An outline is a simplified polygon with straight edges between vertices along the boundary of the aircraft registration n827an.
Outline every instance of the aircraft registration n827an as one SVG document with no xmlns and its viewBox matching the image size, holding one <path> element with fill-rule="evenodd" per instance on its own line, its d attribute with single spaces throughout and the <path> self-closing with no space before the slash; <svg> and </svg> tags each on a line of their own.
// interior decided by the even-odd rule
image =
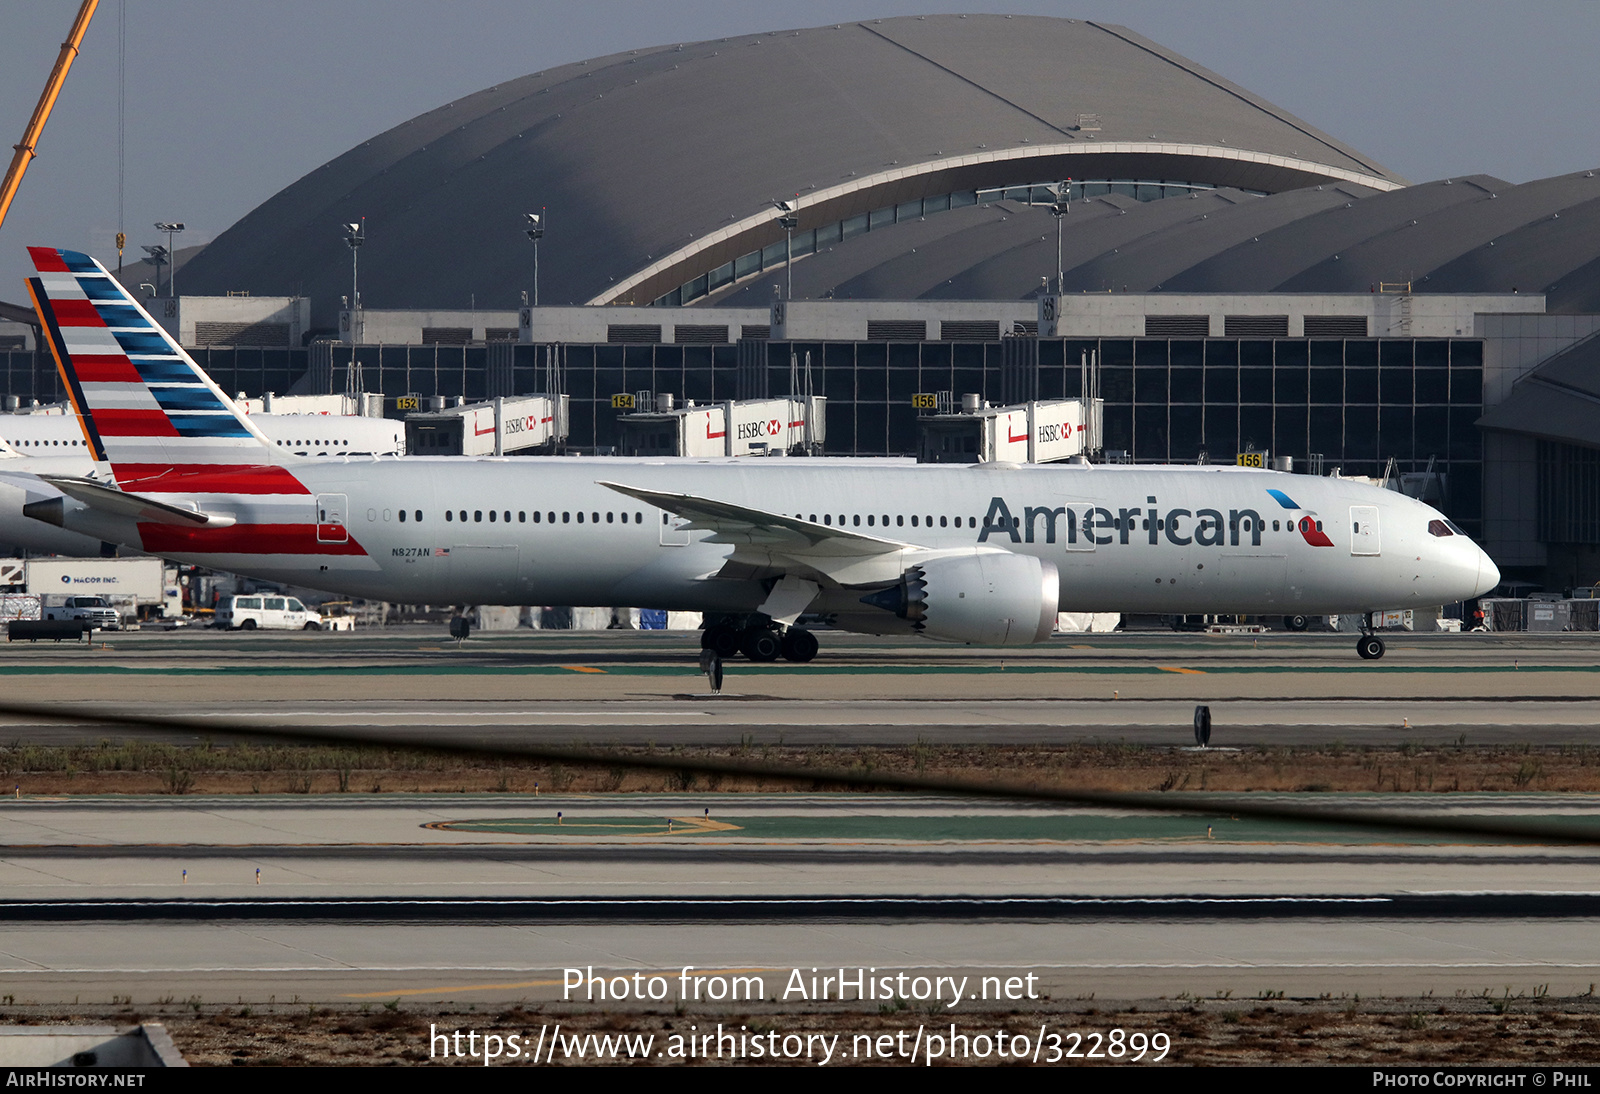
<svg viewBox="0 0 1600 1094">
<path fill-rule="evenodd" d="M 1412 498 L 1356 481 L 1231 468 L 1061 465 L 913 465 L 863 459 L 632 460 L 613 458 L 371 458 L 313 462 L 277 449 L 96 261 L 77 252 L 30 248 L 37 270 L 29 288 L 100 472 L 95 478 L 44 477 L 28 516 L 153 554 L 275 581 L 400 602 L 631 606 L 706 612 L 705 644 L 721 653 L 809 661 L 818 644 L 795 620 L 819 612 L 844 629 L 978 644 L 1019 645 L 1047 639 L 1060 610 L 1172 613 L 1331 614 L 1445 604 L 1481 594 L 1499 582 L 1495 564 L 1442 514 Z M 1357 646 L 1363 657 L 1382 656 L 1383 643 L 1368 628 Z"/>
</svg>

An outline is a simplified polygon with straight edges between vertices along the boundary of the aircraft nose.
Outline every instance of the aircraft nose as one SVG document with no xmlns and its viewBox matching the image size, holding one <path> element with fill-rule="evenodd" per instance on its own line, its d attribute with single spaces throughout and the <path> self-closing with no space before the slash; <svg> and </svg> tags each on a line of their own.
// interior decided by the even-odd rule
<svg viewBox="0 0 1600 1094">
<path fill-rule="evenodd" d="M 1480 596 L 1495 588 L 1500 582 L 1500 572 L 1497 566 L 1480 546 L 1477 550 L 1479 558 L 1478 575 L 1476 586 L 1473 596 Z"/>
</svg>

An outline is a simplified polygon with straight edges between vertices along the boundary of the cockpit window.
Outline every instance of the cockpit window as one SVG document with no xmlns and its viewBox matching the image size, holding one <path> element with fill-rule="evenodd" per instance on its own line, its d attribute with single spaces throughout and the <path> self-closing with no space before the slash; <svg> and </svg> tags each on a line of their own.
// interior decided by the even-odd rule
<svg viewBox="0 0 1600 1094">
<path fill-rule="evenodd" d="M 1434 519 L 1429 522 L 1428 531 L 1430 535 L 1438 537 L 1447 537 L 1461 533 L 1456 527 L 1447 520 L 1439 519 Z"/>
</svg>

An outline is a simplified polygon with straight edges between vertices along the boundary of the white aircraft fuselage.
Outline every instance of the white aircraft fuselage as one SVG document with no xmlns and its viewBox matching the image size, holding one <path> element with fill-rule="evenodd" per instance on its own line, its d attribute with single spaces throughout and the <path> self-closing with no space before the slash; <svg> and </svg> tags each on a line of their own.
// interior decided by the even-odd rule
<svg viewBox="0 0 1600 1094">
<path fill-rule="evenodd" d="M 283 467 L 305 490 L 296 495 L 161 494 L 162 499 L 235 519 L 231 527 L 188 529 L 74 510 L 64 526 L 183 561 L 299 585 L 379 599 L 455 603 L 566 603 L 732 612 L 756 610 L 768 576 L 716 578 L 731 550 L 712 529 L 681 531 L 679 518 L 600 483 L 713 499 L 901 545 L 868 555 L 820 592 L 812 611 L 861 612 L 860 591 L 891 583 L 925 555 L 988 548 L 1052 562 L 1060 574 L 1060 610 L 1177 613 L 1321 614 L 1444 604 L 1479 594 L 1499 580 L 1492 563 L 1467 536 L 1429 534 L 1443 517 L 1422 502 L 1362 482 L 1260 471 L 1190 467 L 934 465 L 877 467 L 872 460 L 759 459 L 734 462 L 558 458 L 410 458 L 301 462 Z"/>
<path fill-rule="evenodd" d="M 809 661 L 816 641 L 794 625 L 802 612 L 823 613 L 844 628 L 871 633 L 911 633 L 958 642 L 1012 645 L 1047 639 L 1060 611 L 1306 615 L 1441 605 L 1478 595 L 1499 582 L 1493 562 L 1443 515 L 1416 500 L 1357 481 L 1228 468 L 1059 465 L 919 465 L 863 459 L 638 460 L 557 458 L 302 458 L 272 443 L 103 269 L 85 254 L 36 248 L 31 291 L 99 472 L 95 477 L 44 475 L 23 508 L 29 517 L 94 538 L 185 562 L 340 593 L 411 603 L 571 604 L 697 610 L 719 620 L 704 638 L 709 650 L 739 649 L 760 660 L 782 655 Z M 1382 641 L 1364 634 L 1361 656 L 1382 656 Z"/>
</svg>

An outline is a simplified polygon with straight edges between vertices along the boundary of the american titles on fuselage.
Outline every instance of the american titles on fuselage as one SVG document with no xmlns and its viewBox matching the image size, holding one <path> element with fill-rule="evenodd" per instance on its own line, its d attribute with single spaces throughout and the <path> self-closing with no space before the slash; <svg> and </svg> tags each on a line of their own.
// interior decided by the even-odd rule
<svg viewBox="0 0 1600 1094">
<path fill-rule="evenodd" d="M 995 496 L 991 501 L 977 541 L 983 544 L 995 536 L 1005 536 L 1013 543 L 1064 543 L 1068 548 L 1140 543 L 1134 532 L 1142 532 L 1148 545 L 1159 545 L 1163 540 L 1176 546 L 1240 546 L 1243 535 L 1250 546 L 1260 547 L 1268 523 L 1255 509 L 1214 509 L 1158 508 L 1155 496 L 1146 496 L 1146 506 L 1112 508 L 1086 503 L 1075 506 L 1022 506 L 1019 519 L 1003 497 Z M 1299 532 L 1312 546 L 1333 546 L 1314 514 L 1304 514 L 1297 520 L 1273 521 L 1271 531 Z"/>
</svg>

